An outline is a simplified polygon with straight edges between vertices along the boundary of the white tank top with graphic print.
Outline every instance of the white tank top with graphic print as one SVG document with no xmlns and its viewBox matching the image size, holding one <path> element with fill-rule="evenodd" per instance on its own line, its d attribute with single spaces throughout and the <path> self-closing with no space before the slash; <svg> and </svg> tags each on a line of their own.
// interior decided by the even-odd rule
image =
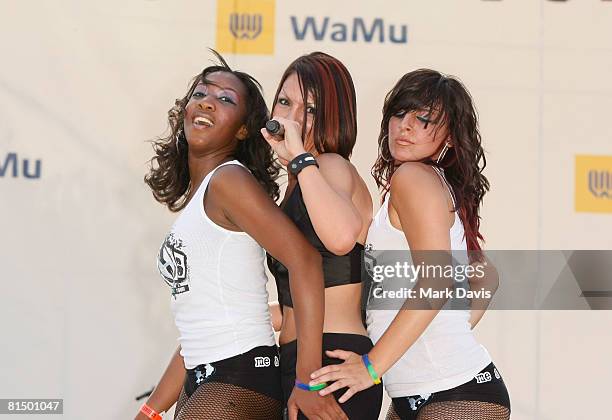
<svg viewBox="0 0 612 420">
<path fill-rule="evenodd" d="M 399 360 L 383 377 L 385 387 L 391 398 L 402 397 L 438 392 L 456 387 L 469 381 L 492 361 L 485 348 L 476 341 L 469 324 L 470 312 L 466 310 L 441 310 L 424 332 Z M 377 252 L 387 250 L 410 251 L 404 232 L 392 226 L 388 211 L 390 193 L 373 220 L 368 232 L 367 249 Z M 397 314 L 397 310 L 380 310 L 367 310 L 366 319 L 368 333 L 375 344 L 380 339 Z M 465 255 L 467 249 L 463 225 L 456 211 L 455 219 L 450 231 L 451 250 L 464 251 L 456 253 Z M 436 171 L 452 194 L 452 190 L 440 170 L 434 167 Z M 381 261 L 377 256 L 377 264 L 384 263 L 384 253 Z"/>
<path fill-rule="evenodd" d="M 225 359 L 248 351 L 255 347 L 274 345 L 275 341 L 268 308 L 267 278 L 264 269 L 265 252 L 259 244 L 246 233 L 230 231 L 221 227 L 208 218 L 204 208 L 204 196 L 211 178 L 219 167 L 231 164 L 245 166 L 234 160 L 220 165 L 207 175 L 190 201 L 182 211 L 172 227 L 160 249 L 157 262 L 159 270 L 171 291 L 171 307 L 179 333 L 179 341 L 186 368 L 190 369 L 202 364 Z"/>
</svg>

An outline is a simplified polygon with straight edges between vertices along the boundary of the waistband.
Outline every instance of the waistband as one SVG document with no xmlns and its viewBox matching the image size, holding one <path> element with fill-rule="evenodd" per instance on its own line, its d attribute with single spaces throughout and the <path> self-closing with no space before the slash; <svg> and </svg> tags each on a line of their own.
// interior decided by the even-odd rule
<svg viewBox="0 0 612 420">
<path fill-rule="evenodd" d="M 323 355 L 323 365 L 343 363 L 342 360 L 330 358 L 325 354 L 325 350 L 334 350 L 339 349 L 354 352 L 358 354 L 363 354 L 369 352 L 373 346 L 371 339 L 367 336 L 358 334 L 344 333 L 323 333 Z M 295 367 L 297 360 L 297 339 L 280 346 L 281 369 L 284 374 L 292 372 L 295 372 Z"/>
<path fill-rule="evenodd" d="M 277 345 L 272 346 L 259 346 L 245 353 L 225 359 L 210 363 L 201 364 L 192 369 L 187 369 L 184 387 L 187 396 L 191 396 L 201 384 L 211 382 L 231 384 L 263 394 L 280 401 L 282 400 L 282 394 L 280 378 L 280 360 Z"/>
<path fill-rule="evenodd" d="M 366 335 L 347 333 L 337 333 L 325 332 L 323 335 L 323 347 L 337 345 L 342 346 L 359 347 L 363 346 L 365 347 L 373 345 L 372 340 Z M 297 338 L 287 343 L 280 345 L 280 352 L 287 351 L 297 350 Z M 345 347 L 339 347 L 343 349 Z"/>
<path fill-rule="evenodd" d="M 477 401 L 497 404 L 505 407 L 511 409 L 510 401 L 508 392 L 502 377 L 495 365 L 492 361 L 469 381 L 454 388 L 438 392 L 413 395 L 392 398 L 392 402 L 398 414 L 401 413 L 416 412 L 420 407 L 430 403 L 434 403 L 448 401 Z"/>
<path fill-rule="evenodd" d="M 279 367 L 280 362 L 279 358 L 278 347 L 275 345 L 271 346 L 258 346 L 245 353 L 221 360 L 209 363 L 205 363 L 197 366 L 191 369 L 187 369 L 186 372 L 189 377 L 195 377 L 204 374 L 213 370 L 220 373 L 227 371 L 233 373 L 256 373 L 260 368 L 271 367 Z"/>
</svg>

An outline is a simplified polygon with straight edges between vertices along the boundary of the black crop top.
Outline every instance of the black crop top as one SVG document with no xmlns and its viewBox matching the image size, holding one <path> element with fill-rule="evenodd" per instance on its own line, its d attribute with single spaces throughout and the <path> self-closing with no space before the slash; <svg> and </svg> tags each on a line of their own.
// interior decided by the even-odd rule
<svg viewBox="0 0 612 420">
<path fill-rule="evenodd" d="M 291 193 L 284 206 L 283 211 L 297 226 L 311 244 L 318 250 L 322 257 L 322 263 L 325 288 L 349 284 L 356 284 L 361 282 L 361 262 L 363 245 L 356 243 L 352 250 L 346 255 L 338 256 L 327 250 L 316 233 L 309 216 L 303 199 L 299 182 Z M 278 292 L 279 304 L 293 308 L 290 291 L 288 271 L 285 266 L 269 254 L 267 254 L 268 267 L 275 278 Z"/>
</svg>

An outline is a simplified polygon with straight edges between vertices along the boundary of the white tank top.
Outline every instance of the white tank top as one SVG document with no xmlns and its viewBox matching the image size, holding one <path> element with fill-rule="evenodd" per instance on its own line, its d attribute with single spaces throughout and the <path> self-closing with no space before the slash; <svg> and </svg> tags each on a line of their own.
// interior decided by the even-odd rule
<svg viewBox="0 0 612 420">
<path fill-rule="evenodd" d="M 268 308 L 267 278 L 264 269 L 265 251 L 255 240 L 244 232 L 233 232 L 221 227 L 208 218 L 203 205 L 205 192 L 212 176 L 219 167 L 231 164 L 244 166 L 239 162 L 234 160 L 220 165 L 207 175 L 172 227 L 160 249 L 157 260 L 159 271 L 172 291 L 171 306 L 179 333 L 181 352 L 187 369 L 244 353 L 258 346 L 274 345 L 275 341 Z"/>
<path fill-rule="evenodd" d="M 389 371 L 382 377 L 385 387 L 391 398 L 403 397 L 438 392 L 456 387 L 469 381 L 492 361 L 486 349 L 475 340 L 469 324 L 470 312 L 466 310 L 441 310 L 424 332 Z M 390 198 L 390 193 L 376 215 L 369 229 L 367 240 L 368 248 L 374 251 L 391 250 L 410 250 L 403 231 L 393 227 L 389 218 L 388 209 Z M 379 340 L 397 314 L 398 310 L 368 310 L 366 317 L 368 334 L 375 343 Z M 462 222 L 455 211 L 455 220 L 450 230 L 451 250 L 463 251 L 464 259 L 467 248 Z M 434 167 L 437 173 L 452 192 L 442 173 Z M 376 264 L 385 264 L 378 256 Z"/>
</svg>

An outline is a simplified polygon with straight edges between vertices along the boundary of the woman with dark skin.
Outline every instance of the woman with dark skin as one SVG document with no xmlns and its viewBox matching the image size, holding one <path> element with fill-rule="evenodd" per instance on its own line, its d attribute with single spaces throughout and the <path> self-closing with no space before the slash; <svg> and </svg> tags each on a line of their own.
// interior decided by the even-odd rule
<svg viewBox="0 0 612 420">
<path fill-rule="evenodd" d="M 282 407 L 278 361 L 268 310 L 263 268 L 264 248 L 289 267 L 300 345 L 297 375 L 306 382 L 310 372 L 321 365 L 321 341 L 324 299 L 320 257 L 273 201 L 279 195 L 275 179 L 279 169 L 274 165 L 271 150 L 258 132 L 269 117 L 258 83 L 250 75 L 230 69 L 221 56 L 215 53 L 222 64 L 208 67 L 195 78 L 188 92 L 168 114 L 172 135 L 155 143 L 155 164 L 145 179 L 157 201 L 167 205 L 171 211 L 183 210 L 163 245 L 158 258 L 160 272 L 172 290 L 172 303 L 181 343 L 164 374 L 146 404 L 156 412 L 166 411 L 176 402 L 175 419 L 280 419 Z M 295 389 L 289 405 L 326 420 L 336 418 L 340 410 L 334 399 Z M 136 419 L 155 418 L 140 412 Z"/>
<path fill-rule="evenodd" d="M 272 117 L 284 127 L 284 136 L 274 136 L 262 129 L 263 134 L 284 165 L 309 152 L 317 164 L 305 167 L 296 175 L 290 171 L 287 190 L 282 205 L 283 210 L 320 253 L 323 259 L 325 290 L 325 310 L 323 344 L 324 349 L 340 348 L 358 352 L 368 352 L 372 345 L 362 322 L 360 264 L 363 245 L 372 216 L 372 202 L 368 189 L 349 159 L 356 140 L 356 102 L 354 86 L 349 72 L 339 60 L 320 51 L 297 58 L 287 69 L 281 79 L 274 101 Z M 279 341 L 281 346 L 281 369 L 285 397 L 293 390 L 295 375 L 295 346 L 300 342 L 296 321 L 297 311 L 290 299 L 285 267 L 270 256 L 267 263 L 276 280 L 282 314 L 277 304 L 271 307 L 275 319 L 282 318 Z M 377 419 L 382 402 L 382 386 L 376 386 L 341 407 L 348 419 Z M 297 413 L 289 410 L 291 419 L 297 418 Z M 326 363 L 335 362 L 323 355 Z"/>
<path fill-rule="evenodd" d="M 398 250 L 408 251 L 413 265 L 436 266 L 453 266 L 452 258 L 459 256 L 463 265 L 487 267 L 484 275 L 469 277 L 470 289 L 483 289 L 494 293 L 498 283 L 497 275 L 481 251 L 479 207 L 489 184 L 482 172 L 486 165 L 472 97 L 458 80 L 424 68 L 404 75 L 386 96 L 379 138 L 379 155 L 371 173 L 384 194 L 381 208 L 370 226 L 367 241 L 373 251 Z M 431 420 L 455 419 L 506 420 L 510 414 L 510 401 L 504 382 L 485 348 L 476 341 L 471 330 L 480 320 L 489 301 L 475 303 L 457 308 L 444 307 L 446 299 L 407 299 L 400 310 L 367 308 L 368 333 L 376 343 L 368 355 L 371 371 L 361 354 L 339 350 L 328 353 L 345 361 L 341 364 L 325 367 L 312 374 L 313 382 L 337 381 L 319 393 L 324 395 L 341 387 L 349 388 L 339 401 L 346 401 L 373 385 L 373 378 L 384 375 L 385 387 L 393 401 L 386 419 Z M 413 289 L 418 293 L 428 286 L 434 288 L 453 287 L 453 278 L 427 278 L 421 275 Z M 391 265 L 394 259 L 385 260 L 385 253 L 377 253 L 376 264 Z M 383 278 L 381 289 L 390 288 L 394 278 Z"/>
</svg>

